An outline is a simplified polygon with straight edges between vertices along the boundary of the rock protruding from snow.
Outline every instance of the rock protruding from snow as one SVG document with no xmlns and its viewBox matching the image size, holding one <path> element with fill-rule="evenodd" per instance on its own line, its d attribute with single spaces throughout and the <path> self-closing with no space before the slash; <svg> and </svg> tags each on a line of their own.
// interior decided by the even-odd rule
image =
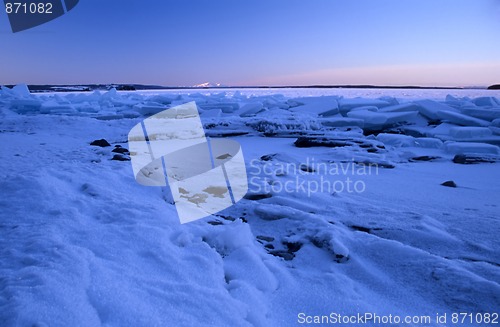
<svg viewBox="0 0 500 327">
<path fill-rule="evenodd" d="M 122 146 L 117 145 L 111 152 L 122 154 L 129 154 L 129 150 L 126 148 L 120 147 Z"/>
<path fill-rule="evenodd" d="M 100 140 L 95 140 L 90 143 L 91 146 L 106 147 L 112 146 L 111 145 L 107 140 L 103 139 L 98 139 Z"/>
<path fill-rule="evenodd" d="M 120 154 L 115 154 L 112 158 L 111 160 L 120 161 L 131 161 L 131 159 L 128 155 Z"/>
<path fill-rule="evenodd" d="M 448 181 L 444 181 L 446 182 L 441 183 L 441 185 L 447 187 L 456 188 L 457 186 L 457 185 L 454 181 L 450 180 Z"/>
<path fill-rule="evenodd" d="M 500 161 L 500 157 L 493 155 L 482 155 L 456 154 L 452 161 L 455 163 L 460 164 L 469 164 L 488 163 L 494 163 Z"/>
</svg>

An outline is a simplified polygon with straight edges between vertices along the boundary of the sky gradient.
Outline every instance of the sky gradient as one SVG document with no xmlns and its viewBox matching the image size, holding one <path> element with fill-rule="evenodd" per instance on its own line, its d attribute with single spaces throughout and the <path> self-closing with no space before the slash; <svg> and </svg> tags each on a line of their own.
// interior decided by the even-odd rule
<svg viewBox="0 0 500 327">
<path fill-rule="evenodd" d="M 79 4 L 70 12 L 56 20 L 24 32 L 12 33 L 5 12 L 0 13 L 0 84 L 29 83 L 34 84 L 136 83 L 175 86 L 188 86 L 205 82 L 220 83 L 233 86 L 264 85 L 359 84 L 445 86 L 484 86 L 500 82 L 500 0 L 272 0 L 243 1 L 227 0 L 80 0 Z"/>
</svg>

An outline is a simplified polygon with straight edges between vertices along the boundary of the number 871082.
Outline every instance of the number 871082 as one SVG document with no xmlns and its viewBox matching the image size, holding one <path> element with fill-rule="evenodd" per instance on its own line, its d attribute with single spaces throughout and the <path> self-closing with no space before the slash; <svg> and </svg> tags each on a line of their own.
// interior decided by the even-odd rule
<svg viewBox="0 0 500 327">
<path fill-rule="evenodd" d="M 11 3 L 6 3 L 5 8 L 7 14 L 52 14 L 53 7 L 52 3 L 42 3 L 44 2 L 36 3 L 15 2 Z"/>
</svg>

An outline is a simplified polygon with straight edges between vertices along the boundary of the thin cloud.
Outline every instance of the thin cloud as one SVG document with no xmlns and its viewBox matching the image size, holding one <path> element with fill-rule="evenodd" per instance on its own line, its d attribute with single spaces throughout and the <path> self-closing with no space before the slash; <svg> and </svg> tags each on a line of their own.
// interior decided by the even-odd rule
<svg viewBox="0 0 500 327">
<path fill-rule="evenodd" d="M 499 82 L 498 77 L 500 74 L 500 62 L 489 62 L 487 63 L 453 63 L 441 64 L 397 65 L 362 67 L 339 68 L 314 71 L 298 74 L 293 74 L 285 75 L 264 79 L 258 84 L 281 85 L 347 84 L 405 85 L 438 86 L 482 86 Z"/>
</svg>

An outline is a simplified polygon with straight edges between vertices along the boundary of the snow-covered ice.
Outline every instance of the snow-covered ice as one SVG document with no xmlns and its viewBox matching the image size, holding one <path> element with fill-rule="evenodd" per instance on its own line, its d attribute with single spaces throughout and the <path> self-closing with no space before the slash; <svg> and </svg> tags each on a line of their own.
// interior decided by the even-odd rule
<svg viewBox="0 0 500 327">
<path fill-rule="evenodd" d="M 0 89 L 0 138 L 2 146 L 0 170 L 0 326 L 298 326 L 298 314 L 315 315 L 372 313 L 396 316 L 450 314 L 455 312 L 498 313 L 500 306 L 500 209 L 497 198 L 500 193 L 500 150 L 495 128 L 500 128 L 498 91 L 470 90 L 350 90 L 284 89 L 262 90 L 196 90 L 30 94 L 26 86 Z M 130 129 L 152 114 L 192 100 L 197 103 L 207 137 L 227 137 L 240 142 L 247 167 L 249 194 L 233 207 L 201 220 L 181 225 L 165 188 L 145 187 L 135 181 L 128 155 L 127 136 Z M 91 141 L 106 139 L 110 146 L 90 146 Z M 442 186 L 444 181 L 454 181 L 457 187 Z M 433 320 L 429 326 L 443 326 Z"/>
</svg>

